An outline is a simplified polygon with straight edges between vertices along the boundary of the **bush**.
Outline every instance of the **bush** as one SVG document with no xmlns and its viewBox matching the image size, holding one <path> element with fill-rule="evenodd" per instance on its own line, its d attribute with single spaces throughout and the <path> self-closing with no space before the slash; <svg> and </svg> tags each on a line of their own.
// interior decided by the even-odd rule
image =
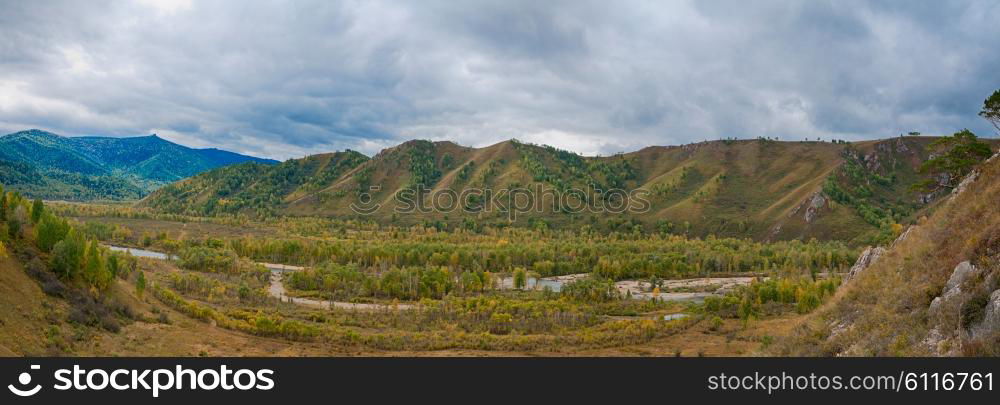
<svg viewBox="0 0 1000 405">
<path fill-rule="evenodd" d="M 714 316 L 711 320 L 709 329 L 713 331 L 717 331 L 721 329 L 723 325 L 723 321 L 721 317 L 717 316 Z"/>
<path fill-rule="evenodd" d="M 989 293 L 985 291 L 981 290 L 975 293 L 966 301 L 962 304 L 960 313 L 961 327 L 968 329 L 982 321 L 984 319 L 986 307 L 989 301 Z"/>
<path fill-rule="evenodd" d="M 561 289 L 561 295 L 577 301 L 594 302 L 605 302 L 620 299 L 620 295 L 612 280 L 608 279 L 602 279 L 591 277 L 580 279 L 564 284 Z"/>
<path fill-rule="evenodd" d="M 490 325 L 489 329 L 491 333 L 500 335 L 509 334 L 512 329 L 513 317 L 511 314 L 503 313 L 495 313 L 490 316 Z"/>
<path fill-rule="evenodd" d="M 70 303 L 70 311 L 68 318 L 69 322 L 89 326 L 96 327 L 98 326 L 110 332 L 115 333 L 120 332 L 121 326 L 115 316 L 115 312 L 121 312 L 131 315 L 131 310 L 126 309 L 124 310 L 114 311 L 112 307 L 116 307 L 120 308 L 121 304 L 112 303 L 111 305 L 101 302 L 85 293 L 78 291 L 73 291 L 69 299 Z"/>
<path fill-rule="evenodd" d="M 37 256 L 29 261 L 25 268 L 28 275 L 36 280 L 45 294 L 52 296 L 65 298 L 68 294 L 68 287 L 52 273 L 48 269 L 46 265 Z"/>
</svg>

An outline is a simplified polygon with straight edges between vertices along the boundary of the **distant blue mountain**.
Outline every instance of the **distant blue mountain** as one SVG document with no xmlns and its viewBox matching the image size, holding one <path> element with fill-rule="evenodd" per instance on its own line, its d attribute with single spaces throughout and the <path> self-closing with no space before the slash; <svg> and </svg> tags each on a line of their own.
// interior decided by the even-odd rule
<svg viewBox="0 0 1000 405">
<path fill-rule="evenodd" d="M 165 184 L 220 167 L 245 162 L 276 164 L 275 160 L 258 158 L 217 149 L 194 149 L 170 142 L 155 135 L 123 138 L 86 136 L 82 137 L 66 137 L 40 130 L 34 129 L 6 135 L 0 138 L 0 183 L 35 197 L 79 200 L 102 199 L 136 199 Z"/>
</svg>

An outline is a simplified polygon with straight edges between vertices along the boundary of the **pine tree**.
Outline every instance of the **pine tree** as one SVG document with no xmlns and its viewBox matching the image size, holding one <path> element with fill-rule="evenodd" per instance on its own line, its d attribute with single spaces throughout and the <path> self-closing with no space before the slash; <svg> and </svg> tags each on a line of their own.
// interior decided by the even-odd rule
<svg viewBox="0 0 1000 405">
<path fill-rule="evenodd" d="M 100 255 L 95 242 L 90 242 L 88 245 L 85 256 L 84 275 L 84 279 L 91 284 L 95 284 L 101 266 Z"/>
<path fill-rule="evenodd" d="M 32 205 L 31 216 L 31 220 L 33 224 L 37 224 L 41 218 L 44 211 L 44 206 L 43 202 L 39 199 L 35 199 Z"/>
<path fill-rule="evenodd" d="M 917 184 L 913 188 L 933 192 L 943 188 L 955 188 L 972 169 L 979 163 L 992 155 L 992 151 L 989 144 L 979 141 L 978 137 L 966 128 L 950 137 L 944 137 L 932 143 L 932 147 L 938 149 L 944 149 L 933 158 L 926 161 L 920 166 L 920 172 L 932 176 L 925 181 Z"/>
<path fill-rule="evenodd" d="M 982 111 L 978 114 L 990 122 L 997 130 L 1000 134 L 1000 90 L 996 90 L 991 96 L 984 100 L 984 105 Z"/>
<path fill-rule="evenodd" d="M 143 272 L 139 270 L 135 283 L 137 296 L 141 298 L 143 294 L 146 287 L 146 280 Z"/>
</svg>

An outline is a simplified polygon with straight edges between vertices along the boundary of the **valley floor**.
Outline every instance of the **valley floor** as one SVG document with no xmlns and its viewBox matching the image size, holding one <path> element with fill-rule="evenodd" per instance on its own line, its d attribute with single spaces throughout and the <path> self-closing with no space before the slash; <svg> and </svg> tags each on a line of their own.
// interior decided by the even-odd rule
<svg viewBox="0 0 1000 405">
<path fill-rule="evenodd" d="M 555 351 L 497 351 L 473 350 L 390 351 L 363 349 L 321 343 L 293 342 L 281 339 L 260 337 L 232 331 L 193 319 L 167 308 L 172 324 L 151 323 L 139 321 L 125 327 L 118 334 L 101 333 L 75 347 L 74 356 L 202 356 L 217 357 L 240 356 L 254 357 L 345 356 L 432 357 L 499 357 L 542 356 L 546 357 L 577 356 L 585 357 L 624 356 L 692 357 L 697 356 L 753 356 L 761 347 L 761 341 L 785 335 L 797 324 L 802 316 L 790 315 L 748 323 L 745 327 L 741 320 L 726 320 L 721 328 L 713 330 L 707 321 L 702 321 L 680 333 L 641 344 L 610 348 Z M 152 307 L 146 302 L 138 302 L 139 306 L 147 311 Z"/>
<path fill-rule="evenodd" d="M 456 350 L 377 350 L 317 342 L 300 342 L 257 336 L 225 329 L 190 317 L 173 309 L 148 294 L 140 298 L 125 281 L 118 281 L 112 289 L 117 299 L 132 308 L 140 319 L 125 326 L 117 333 L 74 327 L 60 320 L 66 310 L 66 304 L 45 295 L 17 262 L 9 258 L 1 260 L 0 283 L 0 325 L 0 356 L 46 355 L 99 356 L 191 356 L 247 356 L 251 357 L 320 356 L 476 357 L 483 356 L 651 356 L 669 357 L 716 356 L 741 356 L 756 355 L 762 344 L 789 332 L 801 317 L 797 315 L 788 315 L 747 323 L 734 319 L 726 319 L 720 327 L 712 327 L 708 321 L 700 321 L 678 333 L 640 344 L 598 349 L 576 349 L 532 351 Z M 158 312 L 164 313 L 169 323 L 155 321 L 159 316 Z"/>
<path fill-rule="evenodd" d="M 765 243 L 736 239 L 690 239 L 681 235 L 594 235 L 513 229 L 484 232 L 443 232 L 430 228 L 389 228 L 307 218 L 284 218 L 263 224 L 234 219 L 187 217 L 151 218 L 122 207 L 53 204 L 48 215 L 10 240 L 8 256 L 0 259 L 0 356 L 438 356 L 755 356 L 789 331 L 836 287 L 838 274 L 853 260 L 854 250 L 840 243 L 808 241 Z M 84 259 L 68 276 L 57 267 L 66 251 L 56 247 L 41 249 L 42 234 L 60 223 L 56 215 L 71 218 L 72 233 L 86 238 Z M 107 246 L 143 247 L 149 251 L 127 253 Z M 107 268 L 105 282 L 98 271 Z"/>
</svg>

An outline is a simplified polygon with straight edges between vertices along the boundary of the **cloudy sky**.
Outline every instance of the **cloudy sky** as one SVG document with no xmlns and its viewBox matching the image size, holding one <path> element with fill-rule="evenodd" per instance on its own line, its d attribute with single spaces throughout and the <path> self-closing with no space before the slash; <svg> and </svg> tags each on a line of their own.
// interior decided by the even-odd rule
<svg viewBox="0 0 1000 405">
<path fill-rule="evenodd" d="M 67 135 L 129 136 L 153 133 L 188 146 L 221 148 L 280 159 L 349 148 L 369 154 L 408 139 L 450 140 L 468 146 L 484 146 L 510 138 L 553 145 L 586 154 L 602 154 L 727 137 L 858 139 L 886 137 L 910 131 L 941 135 L 966 127 L 982 135 L 996 136 L 991 126 L 976 116 L 983 99 L 1000 85 L 1000 2 L 994 1 L 601 1 L 256 1 L 41 1 L 0 0 L 0 134 L 36 127 Z"/>
</svg>

